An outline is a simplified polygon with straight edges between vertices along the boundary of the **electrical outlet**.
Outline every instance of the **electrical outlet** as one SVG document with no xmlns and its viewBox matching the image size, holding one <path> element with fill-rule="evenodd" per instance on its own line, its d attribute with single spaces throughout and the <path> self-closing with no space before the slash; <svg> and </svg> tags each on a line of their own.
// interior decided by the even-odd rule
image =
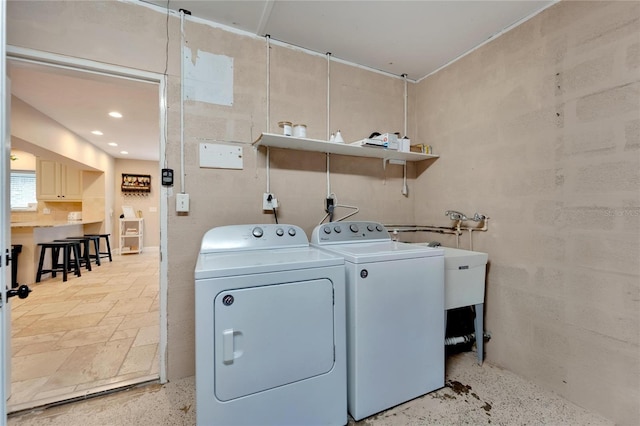
<svg viewBox="0 0 640 426">
<path fill-rule="evenodd" d="M 327 197 L 326 199 L 325 212 L 329 213 L 333 210 L 334 206 L 334 199 L 331 197 Z"/>
<path fill-rule="evenodd" d="M 189 212 L 189 194 L 183 193 L 180 193 L 176 194 L 176 212 Z"/>
<path fill-rule="evenodd" d="M 277 209 L 278 207 L 278 203 L 277 199 L 274 194 L 270 193 L 264 193 L 263 196 L 263 210 L 270 210 Z"/>
</svg>

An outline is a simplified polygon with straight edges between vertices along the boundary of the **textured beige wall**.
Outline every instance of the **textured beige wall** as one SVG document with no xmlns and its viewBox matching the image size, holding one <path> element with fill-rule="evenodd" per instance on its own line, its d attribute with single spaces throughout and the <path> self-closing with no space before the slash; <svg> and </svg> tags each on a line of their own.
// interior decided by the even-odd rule
<svg viewBox="0 0 640 426">
<path fill-rule="evenodd" d="M 145 161 L 137 160 L 115 159 L 115 181 L 113 182 L 114 188 L 116 194 L 114 206 L 113 221 L 113 228 L 110 233 L 115 237 L 111 243 L 112 248 L 119 248 L 119 227 L 119 218 L 122 213 L 122 206 L 124 205 L 133 207 L 134 211 L 141 211 L 144 222 L 143 247 L 151 247 L 158 248 L 160 244 L 160 202 L 161 182 L 159 176 L 159 164 L 155 161 Z M 151 176 L 151 192 L 144 195 L 123 193 L 121 190 L 122 174 L 142 174 Z"/>
<path fill-rule="evenodd" d="M 341 203 L 360 206 L 359 218 L 401 223 L 449 224 L 443 213 L 448 208 L 491 215 L 490 232 L 475 235 L 474 248 L 490 253 L 487 294 L 487 327 L 494 337 L 487 347 L 489 362 L 504 366 L 620 423 L 637 423 L 640 376 L 639 353 L 638 214 L 639 153 L 638 84 L 640 45 L 638 38 L 638 4 L 630 2 L 594 3 L 563 2 L 410 89 L 409 135 L 417 142 L 432 144 L 441 159 L 409 166 L 411 198 L 401 196 L 402 170 L 396 165 L 383 170 L 381 160 L 331 157 L 331 186 Z M 168 249 L 169 379 L 194 374 L 194 334 L 193 269 L 201 235 L 211 227 L 233 223 L 272 222 L 272 216 L 261 211 L 261 195 L 266 189 L 265 153 L 248 145 L 266 128 L 265 41 L 186 21 L 187 47 L 234 58 L 234 103 L 232 107 L 190 101 L 185 104 L 185 186 L 191 197 L 191 213 L 176 216 L 174 196 L 169 198 Z M 8 2 L 8 38 L 10 44 L 161 73 L 165 69 L 166 16 L 138 5 L 116 2 Z M 402 80 L 332 62 L 330 129 L 341 129 L 346 140 L 356 140 L 374 131 L 402 131 Z M 277 122 L 284 119 L 309 124 L 309 137 L 326 137 L 326 58 L 274 45 L 271 50 L 270 130 L 278 132 Z M 308 233 L 322 217 L 326 183 L 324 154 L 271 149 L 271 189 L 281 201 L 280 220 L 302 226 Z M 167 165 L 179 172 L 179 20 L 170 18 Z M 235 141 L 243 145 L 244 170 L 201 169 L 198 165 L 198 143 L 213 140 Z M 451 246 L 456 240 L 431 235 Z"/>
<path fill-rule="evenodd" d="M 474 234 L 474 248 L 489 253 L 486 306 L 486 327 L 493 335 L 486 347 L 488 362 L 507 368 L 563 395 L 579 405 L 598 412 L 622 425 L 640 423 L 640 133 L 640 2 L 562 2 L 418 84 L 418 137 L 442 155 L 417 181 L 416 216 L 419 223 L 448 224 L 443 211 L 456 208 L 471 216 L 476 211 L 490 215 L 489 232 Z M 432 235 L 424 237 L 455 246 L 455 239 Z M 468 235 L 461 239 L 462 247 L 468 247 Z"/>
</svg>

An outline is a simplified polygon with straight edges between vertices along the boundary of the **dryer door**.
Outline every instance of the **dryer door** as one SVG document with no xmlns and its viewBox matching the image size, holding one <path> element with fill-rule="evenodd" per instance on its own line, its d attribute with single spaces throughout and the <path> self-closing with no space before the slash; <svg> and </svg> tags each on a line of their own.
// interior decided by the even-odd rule
<svg viewBox="0 0 640 426">
<path fill-rule="evenodd" d="M 214 317 L 215 351 L 215 394 L 219 400 L 226 401 L 302 380 L 326 373 L 334 367 L 333 284 L 327 278 L 307 281 L 223 291 L 215 299 Z"/>
</svg>

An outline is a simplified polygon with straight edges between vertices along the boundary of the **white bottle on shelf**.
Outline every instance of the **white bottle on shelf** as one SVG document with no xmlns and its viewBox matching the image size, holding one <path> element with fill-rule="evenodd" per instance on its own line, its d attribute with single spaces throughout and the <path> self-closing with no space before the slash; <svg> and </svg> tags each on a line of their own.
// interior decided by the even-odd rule
<svg viewBox="0 0 640 426">
<path fill-rule="evenodd" d="M 338 130 L 335 136 L 335 140 L 333 140 L 337 143 L 344 143 L 344 140 L 341 134 L 340 130 Z"/>
</svg>

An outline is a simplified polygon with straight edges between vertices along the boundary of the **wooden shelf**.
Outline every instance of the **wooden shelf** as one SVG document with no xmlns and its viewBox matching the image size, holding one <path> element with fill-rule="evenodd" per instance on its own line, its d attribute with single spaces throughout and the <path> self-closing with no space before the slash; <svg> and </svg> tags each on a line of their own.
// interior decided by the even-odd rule
<svg viewBox="0 0 640 426">
<path fill-rule="evenodd" d="M 440 156 L 411 152 L 402 152 L 380 148 L 366 147 L 341 143 L 327 142 L 327 141 L 303 138 L 298 138 L 275 134 L 267 133 L 262 133 L 260 137 L 253 143 L 254 147 L 264 146 L 288 149 L 307 151 L 322 152 L 332 154 L 383 159 L 385 162 L 389 160 L 408 161 L 421 161 L 434 158 L 438 158 Z"/>
</svg>

